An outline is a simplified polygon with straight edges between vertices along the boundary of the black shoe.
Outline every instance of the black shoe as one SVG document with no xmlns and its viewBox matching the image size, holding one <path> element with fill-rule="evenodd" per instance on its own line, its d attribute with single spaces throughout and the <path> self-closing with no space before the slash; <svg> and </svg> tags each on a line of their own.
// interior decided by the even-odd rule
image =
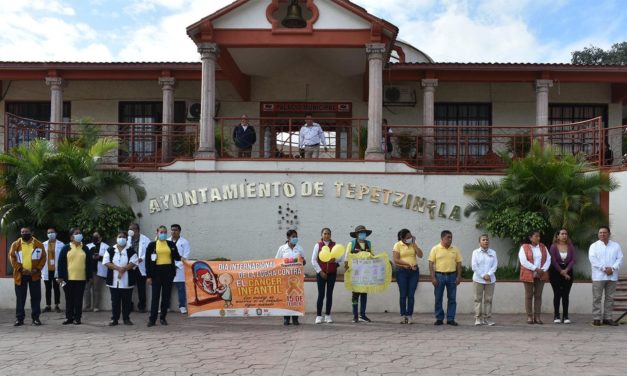
<svg viewBox="0 0 627 376">
<path fill-rule="evenodd" d="M 24 325 L 24 322 L 21 320 L 16 320 L 14 324 L 15 327 Z"/>
<path fill-rule="evenodd" d="M 74 325 L 80 325 L 82 324 L 81 319 L 78 319 L 74 320 Z"/>
<path fill-rule="evenodd" d="M 118 320 L 111 320 L 108 325 L 109 326 L 117 326 L 118 324 Z"/>
<path fill-rule="evenodd" d="M 133 325 L 133 322 L 129 319 L 127 320 L 123 320 L 124 325 Z"/>
<path fill-rule="evenodd" d="M 593 320 L 593 326 L 601 326 L 601 320 Z"/>
<path fill-rule="evenodd" d="M 44 312 L 50 312 L 52 311 L 50 306 L 46 306 L 43 311 Z"/>
<path fill-rule="evenodd" d="M 60 313 L 62 312 L 58 305 L 55 305 L 55 311 L 56 313 Z"/>
<path fill-rule="evenodd" d="M 33 319 L 32 324 L 35 326 L 41 326 L 42 324 L 40 320 L 38 319 Z"/>
<path fill-rule="evenodd" d="M 144 308 L 140 308 L 139 311 L 139 313 L 146 313 L 146 309 Z"/>
<path fill-rule="evenodd" d="M 359 318 L 358 316 L 354 316 L 352 320 L 353 323 L 357 323 L 359 322 Z"/>
<path fill-rule="evenodd" d="M 73 323 L 75 321 L 72 319 L 68 319 L 64 321 L 63 320 L 62 325 L 68 325 Z"/>
<path fill-rule="evenodd" d="M 364 315 L 360 315 L 359 317 L 359 321 L 367 322 L 371 322 L 371 321 L 368 317 Z"/>
<path fill-rule="evenodd" d="M 297 326 L 300 325 L 299 321 L 297 317 L 293 317 L 295 318 L 292 318 L 293 325 Z"/>
<path fill-rule="evenodd" d="M 446 322 L 447 325 L 456 326 L 458 326 L 458 323 L 454 320 L 450 320 Z"/>
<path fill-rule="evenodd" d="M 613 320 L 604 319 L 602 323 L 603 323 L 603 325 L 613 326 L 617 326 L 620 325 Z"/>
<path fill-rule="evenodd" d="M 147 327 L 152 327 L 156 325 L 155 321 L 150 321 L 147 323 Z"/>
<path fill-rule="evenodd" d="M 167 326 L 168 324 L 168 323 L 165 318 L 164 319 L 160 319 L 160 324 L 163 325 Z"/>
<path fill-rule="evenodd" d="M 290 321 L 289 318 L 285 318 L 283 322 L 284 327 L 285 326 L 289 326 L 290 325 Z"/>
<path fill-rule="evenodd" d="M 438 326 L 443 325 L 443 320 L 436 320 L 434 323 L 434 325 Z"/>
</svg>

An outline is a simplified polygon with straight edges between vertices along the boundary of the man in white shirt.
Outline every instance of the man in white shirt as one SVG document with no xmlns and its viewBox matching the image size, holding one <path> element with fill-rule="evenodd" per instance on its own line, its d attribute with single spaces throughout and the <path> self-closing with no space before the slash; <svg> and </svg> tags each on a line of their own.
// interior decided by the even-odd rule
<svg viewBox="0 0 627 376">
<path fill-rule="evenodd" d="M 176 270 L 176 274 L 173 280 L 173 283 L 177 290 L 178 296 L 178 303 L 180 312 L 184 314 L 187 313 L 186 302 L 185 277 L 184 270 L 184 264 L 183 262 L 189 258 L 191 250 L 189 241 L 180 236 L 181 230 L 181 226 L 177 224 L 172 224 L 170 229 L 171 235 L 169 239 L 168 239 L 176 244 L 178 251 L 181 257 L 181 261 L 175 261 Z"/>
<path fill-rule="evenodd" d="M 311 114 L 306 114 L 306 124 L 301 127 L 299 134 L 299 149 L 304 150 L 304 158 L 319 158 L 320 145 L 324 146 L 325 153 L 327 150 L 325 136 L 320 124 L 313 122 Z"/>
<path fill-rule="evenodd" d="M 479 243 L 480 247 L 472 252 L 471 267 L 473 271 L 474 302 L 475 314 L 475 325 L 487 325 L 492 326 L 496 324 L 491 320 L 492 302 L 496 280 L 495 274 L 498 264 L 496 252 L 489 248 L 489 238 L 487 234 L 482 234 L 479 238 Z"/>
<path fill-rule="evenodd" d="M 145 259 L 146 249 L 151 240 L 148 237 L 140 233 L 140 227 L 138 223 L 131 223 L 129 226 L 127 244 L 134 249 L 138 257 L 138 266 L 134 271 L 137 277 L 136 282 L 137 287 L 138 303 L 137 307 L 140 313 L 146 312 L 147 301 L 146 296 L 146 270 Z M 134 305 L 131 302 L 131 307 Z"/>
<path fill-rule="evenodd" d="M 589 257 L 592 273 L 593 307 L 592 311 L 593 317 L 593 326 L 599 326 L 603 325 L 618 326 L 616 322 L 612 320 L 612 314 L 616 284 L 618 280 L 618 273 L 623 260 L 623 254 L 619 244 L 609 239 L 610 235 L 610 230 L 608 226 L 601 226 L 598 231 L 598 240 L 589 247 Z M 605 294 L 605 300 L 603 306 L 603 313 L 601 310 L 601 302 L 603 294 Z"/>
</svg>

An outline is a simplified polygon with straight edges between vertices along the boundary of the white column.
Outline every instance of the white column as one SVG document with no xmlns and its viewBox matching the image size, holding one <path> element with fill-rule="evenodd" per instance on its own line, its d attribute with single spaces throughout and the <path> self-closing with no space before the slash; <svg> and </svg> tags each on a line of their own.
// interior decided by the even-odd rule
<svg viewBox="0 0 627 376">
<path fill-rule="evenodd" d="M 162 143 L 161 147 L 162 153 L 161 152 L 162 161 L 169 161 L 171 153 L 172 141 L 172 129 L 170 124 L 174 123 L 174 86 L 177 80 L 173 77 L 159 77 L 158 81 L 160 86 L 162 87 L 162 123 L 164 124 L 162 127 Z"/>
<path fill-rule="evenodd" d="M 215 74 L 216 62 L 219 51 L 217 44 L 213 43 L 202 43 L 198 45 L 198 51 L 201 55 L 202 67 L 201 102 L 201 108 L 199 138 L 199 148 L 195 156 L 205 158 L 214 159 L 216 155 L 215 146 L 215 131 L 214 126 L 216 89 L 215 88 Z"/>
<path fill-rule="evenodd" d="M 50 129 L 50 140 L 55 141 L 62 138 L 62 127 L 61 123 L 63 120 L 63 79 L 60 77 L 45 77 L 46 85 L 50 86 L 51 94 L 51 109 L 50 122 L 52 123 Z"/>
<path fill-rule="evenodd" d="M 549 90 L 553 85 L 553 81 L 545 79 L 535 80 L 536 98 L 536 126 L 539 128 L 537 134 L 540 135 L 547 135 L 548 115 L 548 109 L 549 99 L 548 101 Z"/>
<path fill-rule="evenodd" d="M 365 159 L 370 160 L 384 160 L 385 156 L 381 148 L 382 131 L 383 91 L 383 61 L 385 50 L 385 44 L 381 43 L 366 44 L 366 51 L 368 60 L 369 78 L 368 119 L 368 135 L 367 146 L 365 154 Z"/>
<path fill-rule="evenodd" d="M 433 126 L 434 126 L 434 97 L 435 89 L 438 85 L 438 79 L 422 79 L 421 84 L 423 91 L 423 126 L 425 126 L 423 133 L 423 163 L 426 167 L 432 165 L 435 151 L 435 134 Z"/>
</svg>

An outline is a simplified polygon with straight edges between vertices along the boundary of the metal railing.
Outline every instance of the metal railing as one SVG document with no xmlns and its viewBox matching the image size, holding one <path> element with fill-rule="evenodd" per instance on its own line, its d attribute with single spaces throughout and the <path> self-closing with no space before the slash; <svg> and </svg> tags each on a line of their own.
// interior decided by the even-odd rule
<svg viewBox="0 0 627 376">
<path fill-rule="evenodd" d="M 604 128 L 601 117 L 581 122 L 540 127 L 534 126 L 439 125 L 433 126 L 411 125 L 384 125 L 380 145 L 387 161 L 407 163 L 419 171 L 430 173 L 501 173 L 506 165 L 500 155 L 504 151 L 514 158 L 523 157 L 529 150 L 533 140 L 553 145 L 564 154 L 582 154 L 595 167 L 622 166 L 622 144 L 626 126 Z M 32 120 L 6 113 L 4 127 L 4 150 L 42 138 L 47 139 L 78 138 L 87 126 L 100 136 L 113 138 L 119 142 L 119 150 L 104 160 L 105 166 L 113 168 L 155 170 L 178 160 L 191 160 L 198 147 L 198 123 L 171 124 L 153 123 L 54 123 Z M 256 134 L 256 141 L 251 149 L 241 150 L 234 141 L 233 131 L 239 124 L 240 118 L 217 118 L 215 133 L 216 158 L 223 160 L 253 159 L 276 160 L 301 160 L 304 156 L 299 144 L 299 132 L 304 123 L 304 118 L 250 118 L 249 122 Z M 367 118 L 323 118 L 315 121 L 323 128 L 326 147 L 321 146 L 318 160 L 335 161 L 356 161 L 364 159 L 367 142 Z M 613 162 L 606 151 L 611 147 L 613 151 Z"/>
</svg>

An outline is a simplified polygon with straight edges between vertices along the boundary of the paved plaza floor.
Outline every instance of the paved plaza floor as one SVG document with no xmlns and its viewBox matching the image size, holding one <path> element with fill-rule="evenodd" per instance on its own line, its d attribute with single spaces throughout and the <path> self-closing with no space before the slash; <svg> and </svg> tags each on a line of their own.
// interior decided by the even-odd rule
<svg viewBox="0 0 627 376">
<path fill-rule="evenodd" d="M 14 315 L 12 311 L 0 311 L 0 375 L 177 375 L 411 375 L 627 375 L 627 358 L 624 354 L 627 341 L 627 327 L 592 327 L 589 316 L 574 316 L 572 325 L 550 324 L 550 315 L 544 315 L 545 325 L 527 325 L 524 315 L 498 315 L 493 318 L 498 324 L 493 327 L 474 327 L 474 318 L 466 314 L 458 317 L 459 326 L 434 326 L 432 315 L 418 315 L 413 325 L 401 325 L 396 314 L 371 314 L 372 323 L 351 323 L 349 314 L 334 314 L 335 324 L 313 325 L 314 316 L 310 315 L 301 318 L 302 325 L 283 327 L 281 318 L 189 318 L 178 313 L 169 313 L 167 326 L 146 327 L 147 314 L 133 313 L 131 317 L 135 326 L 107 327 L 110 312 L 85 312 L 82 325 L 61 326 L 63 315 L 58 313 L 42 313 L 42 327 L 33 327 L 28 319 L 23 327 L 13 327 Z"/>
</svg>

